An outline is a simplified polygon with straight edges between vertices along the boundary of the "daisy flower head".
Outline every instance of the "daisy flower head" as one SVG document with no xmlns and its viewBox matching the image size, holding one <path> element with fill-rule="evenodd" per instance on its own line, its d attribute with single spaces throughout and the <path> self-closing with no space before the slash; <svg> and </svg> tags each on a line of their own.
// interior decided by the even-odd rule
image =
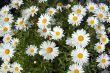
<svg viewBox="0 0 110 73">
<path fill-rule="evenodd" d="M 89 56 L 89 54 L 87 50 L 82 48 L 78 48 L 74 50 L 73 50 L 71 54 L 72 58 L 72 61 L 78 64 L 82 65 L 88 62 Z"/>
<path fill-rule="evenodd" d="M 3 42 L 5 43 L 9 43 L 12 39 L 12 35 L 8 34 L 6 34 L 3 38 Z"/>
<path fill-rule="evenodd" d="M 53 42 L 49 41 L 45 41 L 41 44 L 40 48 L 42 49 L 39 51 L 39 54 L 43 56 L 45 60 L 46 59 L 47 60 L 52 60 L 56 58 L 54 57 L 57 57 L 59 53 L 58 47 L 55 46 L 57 45 Z"/>
<path fill-rule="evenodd" d="M 66 73 L 84 73 L 84 71 L 81 65 L 75 64 L 73 64 L 69 66 L 69 71 Z"/>
<path fill-rule="evenodd" d="M 8 14 L 10 9 L 9 5 L 4 5 L 6 6 L 2 7 L 1 11 L 0 9 L 0 14 L 3 15 L 4 15 Z"/>
<path fill-rule="evenodd" d="M 28 54 L 30 56 L 34 56 L 37 52 L 38 48 L 34 45 L 29 45 L 26 49 L 26 54 Z"/>
<path fill-rule="evenodd" d="M 86 15 L 86 10 L 83 6 L 79 5 L 74 5 L 72 8 L 73 13 L 84 16 Z"/>
<path fill-rule="evenodd" d="M 31 6 L 29 10 L 30 10 L 29 14 L 30 13 L 32 17 L 36 14 L 37 14 L 38 10 L 39 10 L 38 7 L 34 6 Z"/>
<path fill-rule="evenodd" d="M 101 23 L 95 26 L 96 33 L 99 33 L 105 31 L 105 27 L 103 23 L 102 25 Z"/>
<path fill-rule="evenodd" d="M 45 27 L 40 28 L 38 29 L 38 33 L 40 33 L 40 36 L 45 38 L 45 39 L 50 36 L 51 28 Z"/>
<path fill-rule="evenodd" d="M 9 5 L 13 8 L 15 8 L 18 9 L 23 3 L 24 5 L 23 0 L 11 0 L 11 4 Z"/>
<path fill-rule="evenodd" d="M 41 3 L 47 2 L 47 0 L 38 0 L 40 4 Z"/>
<path fill-rule="evenodd" d="M 108 36 L 107 35 L 103 35 L 100 39 L 100 42 L 106 45 L 109 41 Z"/>
<path fill-rule="evenodd" d="M 23 69 L 19 63 L 15 62 L 11 65 L 11 67 L 10 71 L 14 73 L 21 73 L 21 72 Z"/>
<path fill-rule="evenodd" d="M 8 14 L 1 16 L 1 23 L 6 24 L 11 24 L 12 23 L 14 18 L 12 14 Z"/>
<path fill-rule="evenodd" d="M 96 11 L 95 12 L 95 16 L 97 16 L 97 17 L 100 21 L 101 22 L 105 22 L 106 20 L 107 13 L 106 12 L 99 9 Z"/>
<path fill-rule="evenodd" d="M 79 26 L 82 20 L 83 16 L 81 15 L 70 13 L 68 16 L 68 21 L 70 25 L 71 23 L 74 27 L 75 24 L 77 26 L 78 24 Z"/>
<path fill-rule="evenodd" d="M 86 9 L 87 8 L 89 12 L 93 12 L 93 14 L 95 10 L 96 11 L 98 7 L 97 4 L 93 3 L 94 2 L 91 2 L 87 3 Z"/>
<path fill-rule="evenodd" d="M 97 26 L 99 22 L 97 18 L 95 17 L 88 17 L 87 21 L 88 25 L 90 25 L 92 27 L 96 26 L 96 24 Z"/>
<path fill-rule="evenodd" d="M 97 39 L 99 39 L 103 36 L 107 34 L 106 33 L 105 31 L 100 31 L 102 32 L 97 32 Z"/>
<path fill-rule="evenodd" d="M 30 10 L 30 8 L 28 8 L 23 10 L 22 11 L 22 17 L 26 19 L 27 21 L 29 19 L 31 15 Z"/>
<path fill-rule="evenodd" d="M 56 11 L 57 12 L 55 8 L 49 7 L 51 8 L 47 8 L 46 12 L 47 14 L 53 16 L 51 15 L 55 15 Z"/>
<path fill-rule="evenodd" d="M 97 58 L 96 62 L 98 62 L 98 65 L 97 66 L 104 69 L 107 68 L 110 64 L 110 59 L 108 55 L 106 54 L 102 54 L 98 57 Z"/>
<path fill-rule="evenodd" d="M 3 43 L 1 49 L 0 48 L 0 52 L 2 59 L 2 60 L 9 59 L 13 57 L 15 52 L 14 49 L 10 43 Z"/>
<path fill-rule="evenodd" d="M 8 62 L 4 62 L 4 64 L 3 62 L 0 68 L 0 71 L 3 73 L 8 73 L 10 70 L 10 64 Z"/>
<path fill-rule="evenodd" d="M 74 39 L 72 38 L 67 38 L 66 43 L 68 45 L 74 47 Z"/>
<path fill-rule="evenodd" d="M 50 25 L 51 17 L 47 14 L 43 14 L 39 17 L 38 22 L 39 23 L 37 23 L 39 28 L 46 27 L 49 25 Z"/>
<path fill-rule="evenodd" d="M 63 3 L 59 2 L 58 4 L 57 2 L 57 8 L 56 9 L 62 12 L 62 10 L 63 6 L 64 8 Z"/>
<path fill-rule="evenodd" d="M 100 9 L 104 11 L 108 11 L 109 9 L 107 5 L 103 3 L 100 3 L 99 6 Z"/>
<path fill-rule="evenodd" d="M 105 49 L 105 45 L 101 43 L 96 43 L 94 48 L 98 53 L 102 53 Z"/>
<path fill-rule="evenodd" d="M 64 37 L 63 31 L 64 31 L 60 26 L 56 26 L 55 28 L 54 26 L 52 33 L 51 31 L 52 39 L 57 40 L 62 39 L 60 38 Z"/>
<path fill-rule="evenodd" d="M 90 41 L 90 38 L 88 33 L 85 33 L 87 32 L 83 29 L 79 30 L 78 30 L 72 34 L 72 38 L 74 39 L 74 45 L 77 47 L 86 47 Z"/>
<path fill-rule="evenodd" d="M 13 38 L 11 41 L 12 46 L 15 47 L 19 44 L 19 39 L 17 38 Z"/>
</svg>

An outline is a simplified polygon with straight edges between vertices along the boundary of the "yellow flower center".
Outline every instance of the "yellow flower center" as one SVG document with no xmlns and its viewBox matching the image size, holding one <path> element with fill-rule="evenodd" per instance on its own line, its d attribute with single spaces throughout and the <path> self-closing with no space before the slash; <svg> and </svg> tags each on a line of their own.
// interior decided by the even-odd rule
<svg viewBox="0 0 110 73">
<path fill-rule="evenodd" d="M 78 17 L 77 16 L 73 16 L 73 20 L 76 21 L 78 20 Z"/>
<path fill-rule="evenodd" d="M 81 34 L 79 37 L 78 35 L 78 40 L 82 42 L 84 39 L 84 38 Z"/>
<path fill-rule="evenodd" d="M 102 15 L 104 14 L 100 13 L 98 15 L 99 18 L 102 18 L 104 16 Z"/>
<path fill-rule="evenodd" d="M 51 10 L 49 10 L 49 14 L 53 14 L 53 11 Z"/>
<path fill-rule="evenodd" d="M 61 3 L 56 4 L 59 6 L 63 6 L 63 4 Z"/>
<path fill-rule="evenodd" d="M 5 72 L 8 68 L 8 66 L 4 66 L 4 67 Z"/>
<path fill-rule="evenodd" d="M 94 10 L 94 6 L 92 6 L 91 5 L 90 10 Z"/>
<path fill-rule="evenodd" d="M 47 21 L 47 19 L 45 18 L 43 18 L 42 22 L 44 25 Z"/>
<path fill-rule="evenodd" d="M 17 45 L 17 41 L 16 40 L 13 44 L 15 47 Z"/>
<path fill-rule="evenodd" d="M 15 67 L 15 71 L 19 71 L 19 68 L 17 67 Z"/>
<path fill-rule="evenodd" d="M 101 33 L 99 33 L 99 37 L 102 37 L 103 34 Z"/>
<path fill-rule="evenodd" d="M 9 41 L 10 39 L 10 37 L 8 37 L 5 39 Z"/>
<path fill-rule="evenodd" d="M 47 29 L 45 28 L 44 27 L 42 31 L 45 33 L 47 32 Z"/>
<path fill-rule="evenodd" d="M 59 30 L 58 32 L 57 30 L 56 35 L 59 36 L 60 34 Z"/>
<path fill-rule="evenodd" d="M 80 70 L 76 69 L 72 72 L 75 73 L 79 73 L 79 71 Z"/>
<path fill-rule="evenodd" d="M 101 30 L 101 26 L 99 25 L 96 27 L 100 30 Z"/>
<path fill-rule="evenodd" d="M 31 12 L 34 13 L 35 13 L 35 9 L 32 9 Z"/>
<path fill-rule="evenodd" d="M 106 59 L 102 59 L 101 61 L 102 63 L 106 63 Z"/>
<path fill-rule="evenodd" d="M 78 8 L 76 12 L 78 13 L 81 13 L 81 10 L 79 9 Z"/>
<path fill-rule="evenodd" d="M 99 49 L 99 51 L 102 47 L 100 45 L 96 47 Z"/>
<path fill-rule="evenodd" d="M 105 10 L 105 7 L 103 6 L 100 8 L 103 10 Z"/>
<path fill-rule="evenodd" d="M 54 49 L 50 47 L 49 46 L 46 50 L 47 53 L 51 53 L 53 50 Z"/>
<path fill-rule="evenodd" d="M 7 48 L 5 51 L 5 55 L 6 53 L 8 55 L 10 52 L 9 48 L 8 50 Z"/>
<path fill-rule="evenodd" d="M 8 31 L 8 29 L 9 28 L 5 27 L 3 29 L 4 32 Z"/>
<path fill-rule="evenodd" d="M 94 20 L 90 20 L 90 24 L 94 25 L 92 24 L 94 24 Z"/>
<path fill-rule="evenodd" d="M 30 51 L 32 54 L 34 52 L 34 48 L 31 48 Z"/>
<path fill-rule="evenodd" d="M 4 22 L 8 22 L 9 20 L 9 18 L 7 16 L 5 19 L 4 17 Z"/>
<path fill-rule="evenodd" d="M 23 20 L 18 23 L 21 25 L 23 25 L 24 21 Z"/>
<path fill-rule="evenodd" d="M 102 38 L 102 41 L 105 42 L 107 41 L 107 38 Z"/>
<path fill-rule="evenodd" d="M 83 57 L 83 54 L 81 53 L 80 53 L 76 56 L 80 59 L 84 58 Z"/>
</svg>

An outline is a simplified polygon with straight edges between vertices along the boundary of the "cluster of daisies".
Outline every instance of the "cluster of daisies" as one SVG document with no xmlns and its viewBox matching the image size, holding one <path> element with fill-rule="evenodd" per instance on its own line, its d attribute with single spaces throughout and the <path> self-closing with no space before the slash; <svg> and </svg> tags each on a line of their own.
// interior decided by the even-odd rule
<svg viewBox="0 0 110 73">
<path fill-rule="evenodd" d="M 104 52 L 106 47 L 106 44 L 109 43 L 109 40 L 107 35 L 106 34 L 105 27 L 103 23 L 110 23 L 110 15 L 108 6 L 105 4 L 101 3 L 98 5 L 92 2 L 88 2 L 86 7 L 84 7 L 81 5 L 75 5 L 71 7 L 71 5 L 69 4 L 65 6 L 64 7 L 62 3 L 58 3 L 56 8 L 50 7 L 46 9 L 44 14 L 41 14 L 36 25 L 38 26 L 38 28 L 37 33 L 43 38 L 47 40 L 42 42 L 39 49 L 38 48 L 36 45 L 31 45 L 27 46 L 26 51 L 25 53 L 30 56 L 34 56 L 37 54 L 43 56 L 43 59 L 48 60 L 54 60 L 59 54 L 59 48 L 55 42 L 52 41 L 58 41 L 60 40 L 65 36 L 63 28 L 62 29 L 60 25 L 56 25 L 55 22 L 56 21 L 54 17 L 56 13 L 57 14 L 60 10 L 62 13 L 63 8 L 67 9 L 71 8 L 71 12 L 72 11 L 68 16 L 67 19 L 68 23 L 74 26 L 83 26 L 82 22 L 84 17 L 86 17 L 87 13 L 92 15 L 89 17 L 87 17 L 87 21 L 86 22 L 88 26 L 89 27 L 94 28 L 94 29 L 96 32 L 97 36 L 96 36 L 99 41 L 94 46 L 94 51 L 96 51 L 99 55 L 96 60 L 96 61 L 98 64 L 97 66 L 103 69 L 107 68 L 110 64 L 110 57 Z M 16 47 L 19 43 L 19 39 L 14 37 L 12 37 L 16 34 L 14 31 L 22 30 L 23 31 L 28 31 L 28 30 L 33 24 L 30 22 L 29 21 L 30 18 L 36 16 L 39 10 L 40 10 L 39 7 L 35 6 L 30 6 L 30 7 L 23 10 L 22 11 L 22 16 L 14 20 L 14 16 L 10 13 L 10 9 L 14 8 L 18 9 L 22 4 L 24 4 L 22 0 L 11 0 L 11 4 L 8 5 L 3 7 L 2 8 L 0 11 L 0 24 L 1 22 L 0 29 L 0 36 L 3 37 L 3 41 L 0 45 L 0 57 L 3 61 L 3 62 L 0 68 L 0 72 L 5 73 L 10 72 L 17 73 L 21 73 L 21 69 L 22 71 L 23 69 L 19 63 L 15 62 L 11 64 L 10 63 L 11 58 L 13 57 L 16 51 Z M 91 38 L 92 38 L 88 32 L 82 28 L 83 29 L 79 29 L 73 32 L 71 37 L 68 37 L 66 41 L 65 41 L 67 46 L 68 45 L 74 48 L 76 48 L 75 49 L 71 51 L 71 56 L 73 63 L 74 64 L 70 65 L 69 70 L 68 69 L 67 73 L 84 73 L 84 71 L 83 66 L 87 65 L 89 62 L 90 53 L 88 51 L 86 47 L 89 43 Z M 47 1 L 48 0 L 39 0 L 39 3 L 43 3 Z M 15 25 L 12 24 L 14 23 Z"/>
</svg>

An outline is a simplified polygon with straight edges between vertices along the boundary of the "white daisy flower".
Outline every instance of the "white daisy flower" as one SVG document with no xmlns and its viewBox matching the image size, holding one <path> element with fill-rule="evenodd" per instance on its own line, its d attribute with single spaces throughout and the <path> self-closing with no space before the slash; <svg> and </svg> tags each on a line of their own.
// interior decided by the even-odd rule
<svg viewBox="0 0 110 73">
<path fill-rule="evenodd" d="M 95 26 L 96 33 L 99 33 L 105 31 L 105 27 L 103 23 L 102 25 L 100 22 L 100 24 Z"/>
<path fill-rule="evenodd" d="M 19 63 L 15 62 L 11 65 L 11 67 L 10 71 L 14 73 L 21 73 L 21 69 L 22 71 L 23 69 Z"/>
<path fill-rule="evenodd" d="M 66 43 L 68 45 L 74 47 L 74 39 L 72 38 L 67 38 Z"/>
<path fill-rule="evenodd" d="M 26 54 L 28 54 L 30 56 L 34 56 L 37 52 L 38 48 L 34 45 L 29 45 L 26 49 Z"/>
<path fill-rule="evenodd" d="M 56 11 L 57 12 L 55 8 L 49 7 L 51 8 L 47 8 L 46 13 L 49 15 L 55 15 Z"/>
<path fill-rule="evenodd" d="M 109 9 L 107 5 L 103 3 L 100 3 L 99 6 L 100 9 L 104 11 L 108 11 Z"/>
<path fill-rule="evenodd" d="M 41 3 L 47 2 L 47 0 L 38 0 L 40 4 Z"/>
<path fill-rule="evenodd" d="M 110 59 L 108 55 L 107 54 L 103 54 L 101 55 L 97 58 L 96 62 L 98 62 L 98 67 L 105 69 L 106 68 L 110 65 Z"/>
<path fill-rule="evenodd" d="M 84 73 L 84 71 L 81 65 L 75 64 L 69 66 L 69 71 L 66 73 Z"/>
<path fill-rule="evenodd" d="M 52 39 L 57 40 L 62 39 L 60 38 L 64 37 L 63 31 L 64 31 L 60 26 L 56 26 L 55 28 L 54 26 L 52 33 L 51 31 Z"/>
<path fill-rule="evenodd" d="M 19 39 L 17 38 L 13 38 L 11 41 L 12 46 L 15 47 L 19 44 Z"/>
<path fill-rule="evenodd" d="M 55 46 L 57 45 L 53 42 L 48 41 L 44 41 L 41 45 L 40 47 L 41 49 L 39 52 L 39 54 L 43 56 L 44 58 L 44 59 L 48 60 L 52 60 L 56 57 L 58 56 L 59 52 L 58 47 Z"/>
<path fill-rule="evenodd" d="M 1 11 L 0 9 L 0 14 L 3 15 L 5 15 L 9 13 L 10 7 L 8 5 L 4 5 L 6 6 L 2 7 Z"/>
<path fill-rule="evenodd" d="M 40 33 L 40 36 L 46 38 L 49 36 L 50 36 L 51 28 L 45 27 L 40 28 L 38 29 L 38 33 Z"/>
<path fill-rule="evenodd" d="M 37 14 L 38 9 L 39 11 L 38 7 L 34 6 L 31 6 L 29 10 L 30 10 L 29 14 L 30 13 L 32 17 L 36 14 Z"/>
<path fill-rule="evenodd" d="M 23 0 L 11 0 L 11 2 L 10 6 L 13 8 L 19 9 L 17 8 L 20 7 L 23 3 L 24 5 Z"/>
<path fill-rule="evenodd" d="M 51 20 L 51 17 L 47 14 L 43 14 L 39 17 L 38 22 L 39 23 L 37 23 L 39 28 L 45 27 L 49 25 Z"/>
<path fill-rule="evenodd" d="M 14 49 L 11 44 L 7 43 L 3 43 L 1 49 L 0 48 L 0 52 L 2 59 L 2 60 L 7 59 L 9 59 L 13 57 L 15 52 Z"/>
<path fill-rule="evenodd" d="M 80 25 L 81 22 L 83 17 L 82 15 L 78 15 L 76 14 L 70 13 L 68 17 L 68 21 L 70 23 L 68 24 L 77 25 L 75 26 Z"/>
<path fill-rule="evenodd" d="M 22 17 L 26 19 L 27 21 L 29 19 L 31 15 L 30 10 L 29 8 L 22 10 Z"/>
<path fill-rule="evenodd" d="M 87 8 L 89 12 L 93 12 L 97 10 L 98 8 L 97 4 L 93 3 L 94 2 L 89 2 L 88 4 L 87 2 L 87 7 L 85 8 Z"/>
<path fill-rule="evenodd" d="M 72 34 L 72 38 L 74 39 L 74 45 L 77 47 L 86 47 L 90 41 L 89 33 L 88 35 L 85 30 L 81 29 L 82 30 L 78 30 Z"/>
<path fill-rule="evenodd" d="M 12 35 L 8 34 L 6 34 L 3 38 L 3 42 L 5 43 L 9 43 L 12 39 Z"/>
<path fill-rule="evenodd" d="M 92 28 L 93 27 L 97 25 L 98 25 L 99 22 L 97 18 L 95 17 L 88 17 L 88 20 L 87 18 L 88 26 L 89 24 Z"/>
<path fill-rule="evenodd" d="M 105 49 L 105 45 L 101 43 L 96 43 L 94 48 L 98 53 L 102 53 Z"/>
<path fill-rule="evenodd" d="M 13 18 L 14 19 L 12 14 L 7 14 L 2 16 L 1 17 L 1 23 L 5 24 L 9 24 L 13 22 Z"/>
<path fill-rule="evenodd" d="M 71 54 L 72 58 L 72 61 L 81 65 L 83 65 L 83 64 L 88 62 L 89 56 L 89 54 L 87 50 L 82 48 L 78 48 L 78 49 L 73 50 Z"/>
<path fill-rule="evenodd" d="M 4 62 L 4 64 L 3 62 L 0 68 L 1 73 L 8 73 L 10 70 L 10 64 L 8 62 Z"/>
<path fill-rule="evenodd" d="M 86 10 L 83 6 L 79 5 L 74 5 L 72 8 L 73 13 L 80 15 L 81 15 L 85 16 L 86 14 Z"/>
<path fill-rule="evenodd" d="M 97 39 L 99 39 L 103 36 L 107 34 L 106 33 L 105 31 L 100 31 L 102 32 L 97 32 Z"/>
<path fill-rule="evenodd" d="M 64 8 L 63 3 L 59 2 L 58 4 L 57 2 L 57 8 L 56 9 L 62 12 L 62 10 L 63 6 Z"/>
<path fill-rule="evenodd" d="M 108 36 L 107 35 L 103 35 L 100 39 L 100 42 L 106 45 L 109 41 Z"/>
</svg>

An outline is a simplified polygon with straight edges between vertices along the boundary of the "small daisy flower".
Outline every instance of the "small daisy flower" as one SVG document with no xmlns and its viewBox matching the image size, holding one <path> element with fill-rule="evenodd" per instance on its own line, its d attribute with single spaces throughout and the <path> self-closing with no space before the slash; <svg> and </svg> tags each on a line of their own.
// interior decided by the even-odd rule
<svg viewBox="0 0 110 73">
<path fill-rule="evenodd" d="M 88 62 L 89 56 L 89 54 L 87 50 L 85 49 L 79 48 L 74 50 L 73 50 L 71 54 L 72 58 L 72 61 L 81 65 L 83 65 L 83 64 Z"/>
<path fill-rule="evenodd" d="M 96 24 L 97 26 L 99 22 L 97 18 L 95 17 L 90 17 L 87 19 L 88 25 L 90 25 L 92 27 L 96 26 Z"/>
<path fill-rule="evenodd" d="M 29 19 L 31 15 L 30 10 L 29 8 L 22 10 L 22 17 L 26 19 L 27 21 Z"/>
<path fill-rule="evenodd" d="M 51 28 L 45 27 L 40 28 L 38 29 L 38 33 L 40 33 L 40 36 L 46 38 L 49 36 L 50 36 Z"/>
<path fill-rule="evenodd" d="M 19 39 L 17 38 L 13 38 L 11 41 L 12 46 L 15 47 L 19 44 Z"/>
<path fill-rule="evenodd" d="M 55 28 L 54 26 L 52 33 L 51 31 L 52 37 L 52 39 L 57 40 L 62 39 L 60 38 L 64 37 L 63 31 L 64 31 L 60 26 L 56 26 Z"/>
<path fill-rule="evenodd" d="M 57 12 L 55 8 L 49 7 L 51 8 L 47 8 L 46 12 L 47 14 L 53 16 L 51 15 L 55 15 L 56 11 Z"/>
<path fill-rule="evenodd" d="M 100 3 L 99 6 L 100 9 L 104 11 L 108 11 L 109 9 L 107 5 L 103 3 Z"/>
<path fill-rule="evenodd" d="M 74 45 L 77 47 L 86 47 L 90 41 L 90 38 L 88 32 L 87 34 L 85 30 L 81 29 L 82 30 L 78 30 L 72 34 L 72 38 L 74 39 Z"/>
<path fill-rule="evenodd" d="M 2 60 L 6 59 L 10 58 L 9 59 L 13 57 L 15 52 L 14 49 L 11 44 L 7 43 L 3 43 L 1 49 L 0 48 L 0 52 L 2 59 Z"/>
<path fill-rule="evenodd" d="M 2 63 L 2 64 L 0 68 L 0 71 L 3 73 L 8 73 L 10 70 L 10 64 L 6 62 Z"/>
<path fill-rule="evenodd" d="M 99 39 L 103 36 L 107 34 L 106 33 L 105 31 L 100 31 L 102 32 L 97 32 L 97 39 Z"/>
<path fill-rule="evenodd" d="M 96 33 L 99 33 L 105 31 L 105 28 L 104 24 L 99 24 L 95 26 Z"/>
<path fill-rule="evenodd" d="M 28 54 L 30 56 L 34 56 L 37 52 L 38 48 L 34 45 L 29 45 L 26 49 L 26 54 Z"/>
<path fill-rule="evenodd" d="M 44 58 L 44 59 L 48 60 L 52 60 L 56 57 L 58 56 L 59 52 L 58 47 L 55 46 L 57 45 L 53 42 L 48 41 L 44 41 L 41 45 L 40 47 L 41 49 L 39 52 L 39 54 L 43 56 Z"/>
<path fill-rule="evenodd" d="M 69 71 L 66 73 L 84 73 L 84 71 L 81 65 L 75 64 L 69 66 Z"/>
<path fill-rule="evenodd" d="M 80 15 L 81 15 L 85 16 L 86 14 L 86 10 L 83 6 L 79 5 L 74 5 L 72 8 L 73 13 Z"/>
<path fill-rule="evenodd" d="M 51 17 L 50 16 L 46 14 L 42 14 L 39 18 L 38 20 L 38 24 L 37 22 L 39 28 L 45 27 L 49 25 L 51 20 Z"/>
<path fill-rule="evenodd" d="M 108 37 L 109 36 L 105 35 L 100 38 L 100 42 L 106 45 L 109 41 Z"/>
<path fill-rule="evenodd" d="M 70 13 L 68 17 L 68 21 L 70 23 L 68 24 L 77 25 L 75 26 L 80 25 L 81 22 L 83 17 L 82 15 L 78 15 L 76 14 Z"/>
<path fill-rule="evenodd" d="M 108 67 L 110 64 L 110 59 L 108 55 L 107 54 L 103 54 L 101 55 L 97 58 L 96 62 L 98 62 L 98 65 L 97 66 L 104 69 Z"/>
<path fill-rule="evenodd" d="M 11 72 L 16 73 L 21 73 L 21 69 L 22 71 L 23 69 L 19 63 L 15 62 L 11 65 L 11 70 L 10 68 Z"/>
<path fill-rule="evenodd" d="M 6 5 L 3 7 L 2 8 L 0 12 L 1 15 L 5 15 L 9 13 L 10 7 L 7 5 Z"/>
<path fill-rule="evenodd" d="M 93 3 L 94 2 L 89 2 L 88 4 L 87 2 L 87 7 L 85 8 L 87 8 L 89 12 L 93 12 L 97 10 L 98 8 L 97 4 Z"/>
<path fill-rule="evenodd" d="M 5 43 L 9 43 L 12 39 L 12 35 L 8 34 L 6 34 L 3 38 L 3 42 Z"/>
<path fill-rule="evenodd" d="M 36 14 L 37 14 L 38 9 L 39 11 L 38 7 L 35 6 L 31 6 L 29 10 L 30 10 L 30 13 L 32 17 Z"/>
<path fill-rule="evenodd" d="M 62 13 L 62 10 L 63 6 L 64 8 L 63 3 L 59 2 L 58 4 L 57 2 L 57 8 L 56 9 L 61 11 Z"/>
<path fill-rule="evenodd" d="M 101 43 L 96 43 L 94 48 L 98 53 L 102 53 L 105 49 L 105 45 Z"/>
<path fill-rule="evenodd" d="M 66 43 L 68 45 L 74 47 L 74 39 L 72 38 L 67 38 Z"/>
<path fill-rule="evenodd" d="M 17 8 L 20 7 L 23 3 L 24 5 L 23 0 L 11 0 L 11 2 L 10 6 L 13 8 L 19 9 Z"/>
</svg>

